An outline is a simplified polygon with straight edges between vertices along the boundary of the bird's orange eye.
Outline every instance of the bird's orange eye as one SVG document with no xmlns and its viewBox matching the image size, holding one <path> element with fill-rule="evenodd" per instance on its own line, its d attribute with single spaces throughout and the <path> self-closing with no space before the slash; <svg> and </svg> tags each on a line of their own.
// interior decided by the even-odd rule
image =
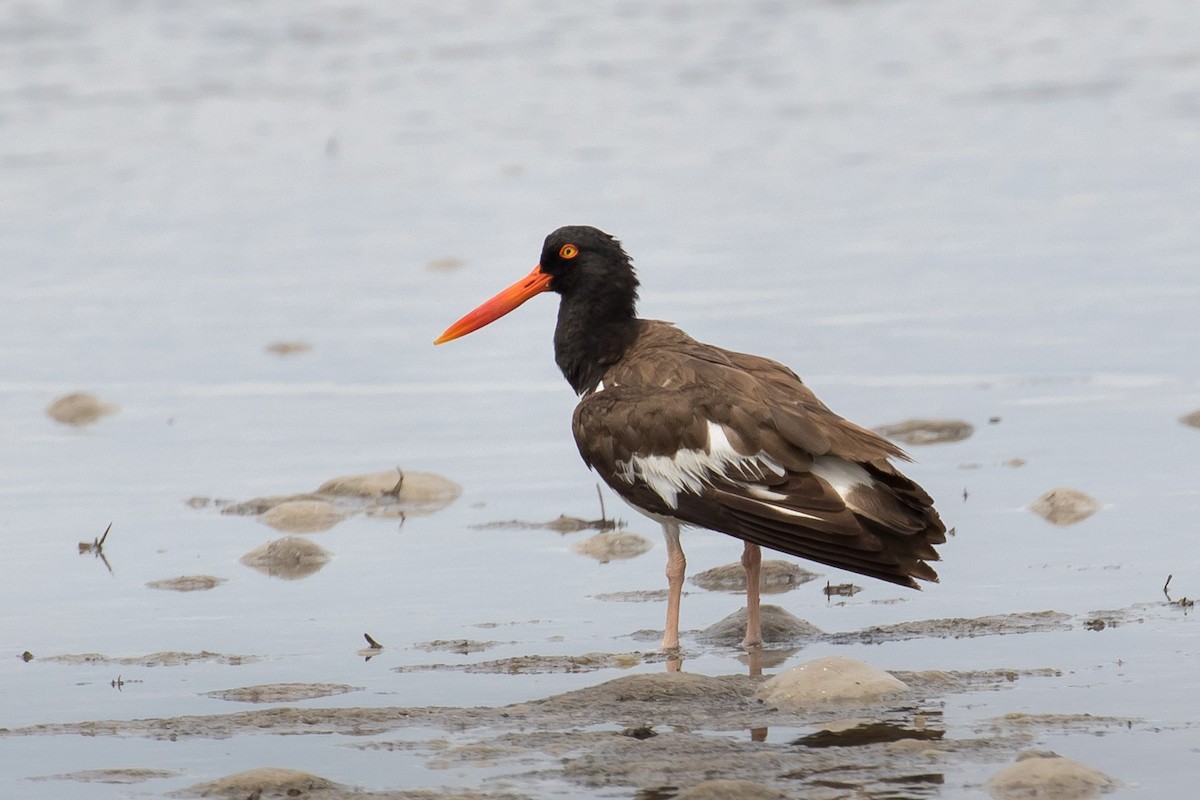
<svg viewBox="0 0 1200 800">
<path fill-rule="evenodd" d="M 560 257 L 567 259 L 574 259 L 578 254 L 579 250 L 574 244 L 567 244 L 562 246 L 559 253 Z"/>
</svg>

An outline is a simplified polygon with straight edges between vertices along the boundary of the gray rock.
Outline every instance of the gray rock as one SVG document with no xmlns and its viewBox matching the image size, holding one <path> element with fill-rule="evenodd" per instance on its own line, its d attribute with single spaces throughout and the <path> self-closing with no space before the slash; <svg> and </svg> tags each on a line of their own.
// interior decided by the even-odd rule
<svg viewBox="0 0 1200 800">
<path fill-rule="evenodd" d="M 815 574 L 792 562 L 779 559 L 769 559 L 762 562 L 760 576 L 760 592 L 769 594 L 785 592 L 819 577 Z M 747 587 L 744 569 L 739 561 L 698 573 L 690 578 L 691 582 L 698 587 L 711 591 L 745 592 Z"/>
<path fill-rule="evenodd" d="M 240 560 L 245 565 L 271 576 L 291 580 L 305 577 L 314 573 L 323 567 L 330 559 L 329 554 L 321 547 L 301 537 L 289 536 L 269 542 L 245 554 Z"/>
<path fill-rule="evenodd" d="M 803 710 L 814 706 L 866 702 L 909 690 L 907 685 L 885 671 L 860 661 L 838 656 L 830 656 L 808 662 L 771 678 L 759 689 L 758 696 L 767 705 L 788 710 Z"/>
<path fill-rule="evenodd" d="M 45 413 L 51 418 L 60 423 L 78 426 L 90 424 L 105 416 L 117 413 L 119 409 L 116 405 L 103 402 L 91 394 L 78 392 L 59 397 L 47 406 Z"/>
<path fill-rule="evenodd" d="M 991 777 L 986 784 L 987 791 L 998 800 L 1023 800 L 1027 798 L 1053 798 L 1057 800 L 1081 800 L 1094 797 L 1101 792 L 1115 788 L 1120 784 L 1101 771 L 1077 761 L 1042 751 L 1019 755 L 1017 762 L 1003 769 Z"/>
<path fill-rule="evenodd" d="M 813 639 L 822 635 L 821 631 L 811 624 L 793 615 L 785 609 L 775 605 L 762 605 L 761 610 L 761 619 L 763 640 L 765 644 L 794 642 Z M 700 632 L 699 639 L 725 645 L 735 645 L 741 642 L 745 635 L 747 613 L 744 607 L 733 613 Z"/>
<path fill-rule="evenodd" d="M 1065 526 L 1072 525 L 1090 517 L 1100 509 L 1100 503 L 1096 499 L 1077 489 L 1065 488 L 1056 488 L 1045 493 L 1030 505 L 1030 510 L 1054 525 Z"/>
</svg>

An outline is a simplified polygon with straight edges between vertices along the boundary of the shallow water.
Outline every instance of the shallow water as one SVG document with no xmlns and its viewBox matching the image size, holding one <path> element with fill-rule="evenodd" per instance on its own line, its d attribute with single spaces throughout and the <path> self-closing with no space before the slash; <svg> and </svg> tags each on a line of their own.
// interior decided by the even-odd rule
<svg viewBox="0 0 1200 800">
<path fill-rule="evenodd" d="M 463 312 L 530 269 L 546 232 L 564 223 L 593 223 L 621 237 L 642 270 L 642 315 L 673 320 L 699 338 L 790 363 L 833 408 L 870 427 L 917 416 L 963 418 L 977 427 L 967 441 L 914 449 L 912 472 L 959 532 L 943 550 L 942 583 L 919 594 L 872 583 L 846 602 L 826 602 L 819 581 L 771 599 L 830 633 L 904 621 L 1056 609 L 1073 616 L 1070 632 L 861 645 L 811 644 L 783 666 L 838 652 L 890 669 L 1058 668 L 1063 675 L 946 701 L 947 726 L 961 733 L 1007 712 L 1084 713 L 1140 719 L 1124 732 L 1040 734 L 1032 744 L 1093 764 L 1125 782 L 1121 797 L 1177 796 L 1190 789 L 1200 740 L 1195 703 L 1200 637 L 1195 614 L 1165 605 L 1161 587 L 1171 573 L 1173 597 L 1200 595 L 1198 433 L 1176 421 L 1200 406 L 1195 350 L 1200 299 L 1200 17 L 1188 2 L 1012 3 L 990 8 L 907 2 L 748 5 L 599 2 L 586 15 L 543 3 L 322 4 L 301 12 L 288 2 L 12 4 L 0 12 L 0 487 L 7 568 L 0 581 L 0 726 L 225 712 L 245 708 L 203 692 L 288 681 L 347 683 L 363 690 L 301 705 L 501 705 L 604 681 L 622 672 L 522 675 L 391 671 L 398 666 L 653 648 L 628 634 L 662 625 L 662 604 L 602 602 L 596 594 L 662 587 L 663 548 L 655 528 L 605 493 L 607 507 L 656 544 L 643 557 L 600 565 L 571 551 L 585 533 L 472 527 L 500 520 L 599 516 L 594 477 L 581 465 L 568 432 L 574 398 L 552 364 L 553 301 L 543 298 L 471 338 L 435 349 L 431 339 Z M 40 798 L 153 796 L 253 766 L 293 766 L 368 789 L 487 784 L 495 770 L 433 769 L 411 754 L 350 750 L 328 737 L 254 736 L 251 742 L 0 736 L 0 794 Z M 184 505 L 191 496 L 237 499 L 310 491 L 330 476 L 395 467 L 441 473 L 465 488 L 455 505 L 405 522 L 356 516 L 312 538 L 335 557 L 303 581 L 270 579 L 237 563 L 242 554 L 279 535 L 257 521 Z M 1054 486 L 1077 486 L 1105 503 L 1095 518 L 1055 529 L 1024 508 Z M 165 650 L 258 657 L 250 663 L 156 666 L 51 662 L 49 656 L 90 653 L 132 659 Z M 41 411 L 56 396 L 81 389 L 122 407 L 119 413 L 80 430 L 53 423 Z M 26 778 L 125 765 L 175 770 L 178 776 L 128 787 Z M 685 540 L 691 572 L 736 560 L 741 548 L 725 536 L 691 531 Z M 736 610 L 739 596 L 688 589 L 683 627 L 698 630 Z M 693 644 L 685 669 L 713 675 L 744 671 L 735 650 Z M 946 779 L 945 797 L 971 797 L 996 766 L 965 765 Z M 146 582 L 196 573 L 228 579 L 209 592 L 153 591 Z M 455 637 L 500 643 L 470 656 L 425 652 L 418 643 Z M 1117 628 L 1085 629 L 1089 612 L 1135 608 Z M 280 359 L 263 349 L 276 340 L 311 342 L 313 351 Z M 535 797 L 583 793 L 548 780 L 518 786 Z M 113 523 L 102 561 L 76 549 Z M 366 630 L 387 647 L 369 662 L 356 654 Z"/>
</svg>

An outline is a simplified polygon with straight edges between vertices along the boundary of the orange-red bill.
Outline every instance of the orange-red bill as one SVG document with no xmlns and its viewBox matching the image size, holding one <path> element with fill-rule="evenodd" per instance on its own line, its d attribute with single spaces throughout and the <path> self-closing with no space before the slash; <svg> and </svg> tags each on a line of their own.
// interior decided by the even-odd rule
<svg viewBox="0 0 1200 800">
<path fill-rule="evenodd" d="M 532 297 L 548 290 L 551 276 L 543 272 L 539 263 L 529 275 L 499 293 L 464 316 L 448 328 L 434 341 L 435 345 L 459 338 L 487 325 L 514 310 Z"/>
</svg>

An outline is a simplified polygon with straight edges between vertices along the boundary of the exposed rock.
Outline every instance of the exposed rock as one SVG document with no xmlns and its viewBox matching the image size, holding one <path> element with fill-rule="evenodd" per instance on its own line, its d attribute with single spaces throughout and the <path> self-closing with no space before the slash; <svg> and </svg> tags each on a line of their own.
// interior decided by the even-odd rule
<svg viewBox="0 0 1200 800">
<path fill-rule="evenodd" d="M 961 420 L 914 419 L 879 427 L 875 430 L 882 435 L 909 445 L 923 445 L 961 441 L 971 436 L 974 430 L 973 425 Z"/>
<path fill-rule="evenodd" d="M 591 557 L 603 563 L 607 563 L 612 560 L 629 559 L 640 555 L 650 550 L 652 546 L 648 540 L 637 534 L 626 531 L 603 531 L 573 545 L 573 551 Z"/>
<path fill-rule="evenodd" d="M 335 509 L 331 503 L 323 500 L 289 500 L 273 507 L 260 516 L 260 520 L 276 530 L 293 533 L 313 533 L 328 530 L 343 520 L 344 516 Z"/>
<path fill-rule="evenodd" d="M 206 575 L 185 576 L 148 582 L 145 586 L 149 588 L 182 592 L 201 591 L 211 590 L 225 581 L 225 579 Z"/>
<path fill-rule="evenodd" d="M 1090 517 L 1100 509 L 1100 502 L 1083 492 L 1072 488 L 1056 488 L 1045 493 L 1032 503 L 1029 509 L 1054 525 L 1062 526 L 1072 525 Z"/>
<path fill-rule="evenodd" d="M 807 570 L 793 562 L 777 559 L 770 559 L 762 561 L 760 576 L 760 592 L 769 594 L 785 592 L 817 578 L 818 574 Z M 698 573 L 690 578 L 691 582 L 701 588 L 712 591 L 745 592 L 747 587 L 744 568 L 739 561 Z"/>
<path fill-rule="evenodd" d="M 1023 800 L 1027 798 L 1052 798 L 1056 800 L 1082 800 L 1095 797 L 1100 793 L 1117 787 L 1119 783 L 1101 771 L 1077 761 L 1050 753 L 1033 751 L 1021 754 L 1016 762 L 993 775 L 986 784 L 988 792 L 998 800 Z"/>
<path fill-rule="evenodd" d="M 882 697 L 908 690 L 908 686 L 885 671 L 859 661 L 839 656 L 830 656 L 808 662 L 771 678 L 760 689 L 758 697 L 771 706 L 788 710 L 800 710 L 816 705 L 835 703 L 870 702 Z"/>
<path fill-rule="evenodd" d="M 298 579 L 313 574 L 324 566 L 330 559 L 329 553 L 317 545 L 301 537 L 290 536 L 269 542 L 245 554 L 240 560 L 245 565 L 271 576 L 286 579 Z"/>
<path fill-rule="evenodd" d="M 764 644 L 792 642 L 822 637 L 822 632 L 810 623 L 795 616 L 785 609 L 775 605 L 762 605 L 761 610 L 762 635 Z M 705 629 L 698 635 L 701 640 L 730 645 L 736 645 L 744 639 L 747 619 L 747 612 L 744 607 Z"/>
<path fill-rule="evenodd" d="M 1185 425 L 1197 428 L 1200 428 L 1200 409 L 1180 417 L 1180 422 Z"/>
<path fill-rule="evenodd" d="M 60 423 L 78 426 L 90 424 L 105 416 L 117 413 L 120 408 L 116 405 L 103 402 L 91 394 L 79 392 L 62 396 L 56 399 L 46 407 L 45 412 L 49 417 Z"/>
</svg>

